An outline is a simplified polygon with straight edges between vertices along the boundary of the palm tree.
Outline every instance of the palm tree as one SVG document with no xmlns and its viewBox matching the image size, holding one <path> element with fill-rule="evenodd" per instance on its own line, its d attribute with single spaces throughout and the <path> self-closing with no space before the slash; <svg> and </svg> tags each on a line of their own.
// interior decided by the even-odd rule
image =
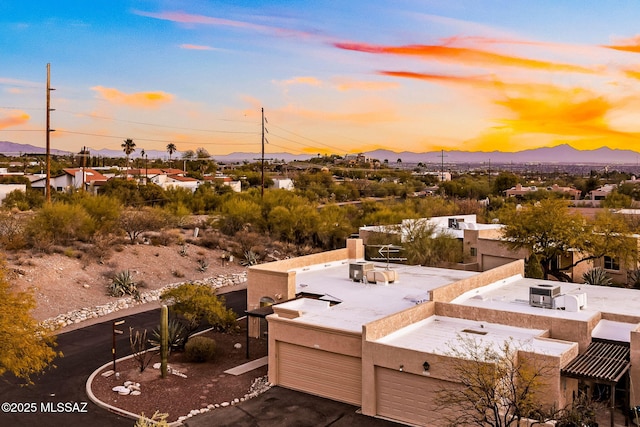
<svg viewBox="0 0 640 427">
<path fill-rule="evenodd" d="M 171 143 L 169 143 L 166 147 L 166 149 L 169 154 L 169 158 L 170 168 L 172 167 L 172 160 L 171 160 L 173 153 L 177 151 L 175 144 Z"/>
<path fill-rule="evenodd" d="M 124 141 L 121 145 L 126 156 L 126 161 L 127 169 L 129 166 L 129 156 L 135 151 L 135 147 L 136 145 L 133 140 L 129 138 L 129 139 L 124 140 Z"/>
</svg>

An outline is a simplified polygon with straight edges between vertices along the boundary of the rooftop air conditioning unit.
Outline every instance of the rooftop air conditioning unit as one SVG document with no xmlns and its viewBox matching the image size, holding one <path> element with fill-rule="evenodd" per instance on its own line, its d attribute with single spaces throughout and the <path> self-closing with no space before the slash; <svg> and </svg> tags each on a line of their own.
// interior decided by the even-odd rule
<svg viewBox="0 0 640 427">
<path fill-rule="evenodd" d="M 534 307 L 548 308 L 550 309 L 554 308 L 554 298 L 560 295 L 560 286 L 556 285 L 546 284 L 538 284 L 530 287 L 529 298 L 530 305 Z"/>
<path fill-rule="evenodd" d="M 349 264 L 349 278 L 356 282 L 362 282 L 365 278 L 366 272 L 374 269 L 373 263 L 364 261 L 354 262 Z"/>
</svg>

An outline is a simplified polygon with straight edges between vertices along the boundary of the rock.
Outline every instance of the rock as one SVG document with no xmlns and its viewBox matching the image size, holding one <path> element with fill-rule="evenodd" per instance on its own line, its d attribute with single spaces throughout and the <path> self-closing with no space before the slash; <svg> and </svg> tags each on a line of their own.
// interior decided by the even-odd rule
<svg viewBox="0 0 640 427">
<path fill-rule="evenodd" d="M 220 407 L 227 407 L 231 404 L 228 402 L 222 402 L 220 405 Z"/>
<path fill-rule="evenodd" d="M 238 343 L 235 343 L 234 346 L 235 349 L 239 349 L 242 348 L 242 344 Z"/>
<path fill-rule="evenodd" d="M 139 390 L 132 390 L 130 393 L 130 395 L 141 395 L 141 391 Z"/>
</svg>

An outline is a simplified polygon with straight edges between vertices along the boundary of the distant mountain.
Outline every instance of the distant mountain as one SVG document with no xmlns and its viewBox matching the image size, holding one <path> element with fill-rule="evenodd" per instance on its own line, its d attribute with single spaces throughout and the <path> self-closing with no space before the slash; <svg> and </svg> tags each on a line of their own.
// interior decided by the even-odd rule
<svg viewBox="0 0 640 427">
<path fill-rule="evenodd" d="M 640 164 L 640 152 L 630 150 L 612 149 L 604 147 L 593 150 L 579 150 L 565 144 L 552 147 L 547 147 L 516 152 L 493 151 L 489 152 L 471 152 L 459 150 L 450 150 L 419 153 L 406 151 L 402 152 L 396 152 L 389 150 L 379 150 L 364 152 L 367 156 L 382 161 L 387 160 L 391 164 L 395 163 L 400 159 L 404 163 L 440 163 L 453 164 L 490 162 L 495 164 L 522 163 L 569 164 L 593 164 L 600 165 L 623 164 Z M 20 144 L 7 141 L 0 141 L 0 153 L 9 156 L 16 156 L 22 154 L 45 154 L 44 148 L 26 144 Z M 217 155 L 211 156 L 218 162 L 229 163 L 246 161 L 253 162 L 260 158 L 260 153 L 235 152 L 227 155 Z M 295 155 L 287 153 L 271 153 L 264 156 L 270 160 L 299 161 L 308 160 L 313 155 Z M 92 156 L 117 157 L 125 157 L 124 151 L 120 150 L 103 149 L 99 150 L 88 148 Z M 168 158 L 168 152 L 157 150 L 147 150 L 146 155 L 150 158 Z M 59 155 L 67 155 L 73 153 L 55 149 L 51 149 L 52 154 Z M 173 159 L 181 159 L 183 153 L 177 152 L 173 154 Z M 140 151 L 136 150 L 131 157 L 140 158 Z"/>
<path fill-rule="evenodd" d="M 489 152 L 469 152 L 457 150 L 450 150 L 420 153 L 410 152 L 403 152 L 399 153 L 387 150 L 375 150 L 364 154 L 382 161 L 386 159 L 391 163 L 395 163 L 399 158 L 405 163 L 439 163 L 443 161 L 448 164 L 473 163 L 491 162 L 497 164 L 522 163 L 532 163 L 583 164 L 637 164 L 640 160 L 640 153 L 632 150 L 611 149 L 607 147 L 603 147 L 593 150 L 578 150 L 567 144 L 551 147 L 547 147 L 516 152 L 493 151 Z"/>
<path fill-rule="evenodd" d="M 46 149 L 43 147 L 38 147 L 28 144 L 23 144 L 15 143 L 7 141 L 0 141 L 0 154 L 3 154 L 7 156 L 19 156 L 23 154 L 46 154 Z M 51 154 L 56 155 L 66 155 L 70 154 L 69 152 L 55 149 L 51 149 Z"/>
</svg>

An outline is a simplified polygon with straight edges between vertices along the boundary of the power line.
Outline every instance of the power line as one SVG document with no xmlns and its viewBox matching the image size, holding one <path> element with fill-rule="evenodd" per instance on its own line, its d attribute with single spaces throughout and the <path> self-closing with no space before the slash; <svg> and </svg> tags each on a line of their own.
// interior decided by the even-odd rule
<svg viewBox="0 0 640 427">
<path fill-rule="evenodd" d="M 57 110 L 57 111 L 91 118 L 95 118 L 105 120 L 150 126 L 165 128 L 170 128 L 174 129 L 187 130 L 202 132 L 222 133 L 233 134 L 248 134 L 255 135 L 259 134 L 259 131 L 233 131 L 219 130 L 203 129 L 184 127 L 165 125 L 158 124 L 145 122 L 134 121 L 122 119 L 118 119 L 107 117 L 89 114 L 79 113 L 66 110 Z M 224 119 L 218 119 L 222 120 L 228 121 Z"/>
</svg>

